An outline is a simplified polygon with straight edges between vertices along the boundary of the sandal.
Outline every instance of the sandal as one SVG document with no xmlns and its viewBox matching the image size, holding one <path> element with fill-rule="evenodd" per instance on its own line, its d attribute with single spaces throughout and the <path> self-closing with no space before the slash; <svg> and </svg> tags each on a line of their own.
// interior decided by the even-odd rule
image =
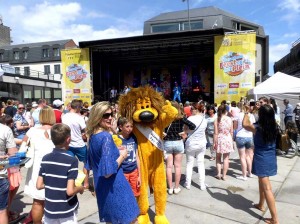
<svg viewBox="0 0 300 224">
<path fill-rule="evenodd" d="M 218 175 L 214 176 L 216 179 L 221 180 L 222 177 Z"/>
<path fill-rule="evenodd" d="M 265 218 L 263 219 L 265 223 L 270 224 L 275 224 L 274 220 L 271 218 Z"/>
<path fill-rule="evenodd" d="M 260 206 L 258 205 L 260 204 L 254 204 L 253 206 L 257 209 L 263 212 L 265 212 L 265 208 Z"/>
<path fill-rule="evenodd" d="M 9 222 L 13 222 L 19 219 L 20 217 L 19 213 L 13 211 L 9 211 L 9 215 L 8 219 L 9 217 Z"/>
<path fill-rule="evenodd" d="M 28 224 L 33 223 L 33 219 L 31 213 L 31 211 L 30 211 L 23 221 L 20 223 L 24 224 Z"/>
</svg>

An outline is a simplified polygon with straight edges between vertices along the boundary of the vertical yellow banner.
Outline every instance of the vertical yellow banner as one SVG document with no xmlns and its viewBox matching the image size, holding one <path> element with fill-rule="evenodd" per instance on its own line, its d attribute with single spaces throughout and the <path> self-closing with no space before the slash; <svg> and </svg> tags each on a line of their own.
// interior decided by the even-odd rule
<svg viewBox="0 0 300 224">
<path fill-rule="evenodd" d="M 92 91 L 90 70 L 90 66 L 89 49 L 87 48 L 80 49 L 79 47 L 75 49 L 67 49 L 61 51 L 62 65 L 62 75 L 63 73 L 62 82 L 62 97 L 65 103 L 65 105 L 74 99 L 79 99 L 90 104 L 92 100 Z"/>
<path fill-rule="evenodd" d="M 255 79 L 255 62 L 256 40 L 256 33 L 242 33 L 240 34 L 231 34 L 223 36 L 215 36 L 214 57 L 214 80 L 214 97 L 216 103 L 220 103 L 222 100 L 239 101 L 241 97 L 246 96 L 248 90 L 254 87 Z"/>
</svg>

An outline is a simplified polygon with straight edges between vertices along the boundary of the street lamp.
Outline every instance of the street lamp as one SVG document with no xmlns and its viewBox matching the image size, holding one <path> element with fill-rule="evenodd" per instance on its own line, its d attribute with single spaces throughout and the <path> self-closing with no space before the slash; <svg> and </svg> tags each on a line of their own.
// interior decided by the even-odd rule
<svg viewBox="0 0 300 224">
<path fill-rule="evenodd" d="M 188 18 L 189 30 L 191 30 L 190 17 L 189 3 L 189 0 L 182 0 L 182 2 L 183 2 L 187 1 L 187 5 L 188 11 L 187 9 L 188 13 Z"/>
</svg>

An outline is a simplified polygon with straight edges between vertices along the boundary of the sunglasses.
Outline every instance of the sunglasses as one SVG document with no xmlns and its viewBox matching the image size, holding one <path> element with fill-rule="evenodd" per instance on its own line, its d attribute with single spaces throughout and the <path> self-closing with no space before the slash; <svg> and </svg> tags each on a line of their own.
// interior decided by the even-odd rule
<svg viewBox="0 0 300 224">
<path fill-rule="evenodd" d="M 20 107 L 17 109 L 26 109 L 24 107 Z"/>
<path fill-rule="evenodd" d="M 104 113 L 102 117 L 104 119 L 108 119 L 109 117 L 113 117 L 113 113 Z"/>
</svg>

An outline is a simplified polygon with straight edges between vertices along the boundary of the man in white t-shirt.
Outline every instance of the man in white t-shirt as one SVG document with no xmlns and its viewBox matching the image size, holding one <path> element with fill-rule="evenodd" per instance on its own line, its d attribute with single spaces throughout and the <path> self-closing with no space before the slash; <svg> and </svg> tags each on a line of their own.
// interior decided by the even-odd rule
<svg viewBox="0 0 300 224">
<path fill-rule="evenodd" d="M 84 164 L 86 163 L 87 155 L 87 148 L 85 143 L 83 139 L 83 136 L 85 132 L 86 124 L 84 119 L 80 114 L 80 110 L 82 105 L 82 101 L 74 99 L 71 103 L 71 108 L 69 112 L 63 116 L 62 117 L 62 123 L 67 125 L 70 127 L 71 131 L 71 141 L 67 153 L 75 157 L 76 156 L 77 157 L 79 161 L 83 162 Z M 86 175 L 86 177 L 84 183 L 84 188 L 88 188 L 89 184 L 88 183 L 88 172 L 84 167 L 83 171 Z"/>
<path fill-rule="evenodd" d="M 110 92 L 110 100 L 111 102 L 115 102 L 117 97 L 117 91 L 114 86 L 113 86 Z"/>
</svg>

